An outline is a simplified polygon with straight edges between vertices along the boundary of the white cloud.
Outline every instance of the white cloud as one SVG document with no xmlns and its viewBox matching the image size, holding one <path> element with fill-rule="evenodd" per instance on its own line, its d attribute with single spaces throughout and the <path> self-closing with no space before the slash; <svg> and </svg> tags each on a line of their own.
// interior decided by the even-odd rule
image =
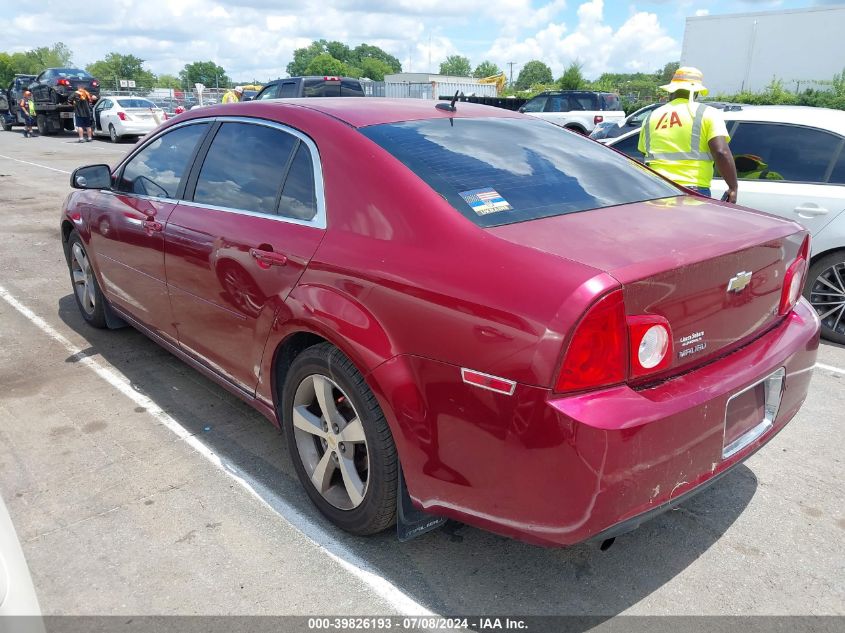
<svg viewBox="0 0 845 633">
<path fill-rule="evenodd" d="M 647 12 L 635 12 L 616 30 L 604 22 L 604 0 L 589 0 L 578 7 L 578 24 L 570 31 L 565 23 L 551 23 L 533 35 L 521 39 L 513 37 L 500 37 L 490 47 L 488 55 L 501 66 L 509 61 L 519 61 L 520 65 L 532 59 L 540 59 L 550 66 L 555 77 L 559 76 L 570 63 L 577 60 L 583 64 L 582 72 L 589 78 L 594 78 L 604 72 L 647 72 L 656 70 L 668 62 L 679 58 L 680 46 L 661 25 L 656 14 Z"/>
<path fill-rule="evenodd" d="M 695 16 L 698 17 L 708 16 L 710 12 L 709 11 L 708 9 L 699 9 L 695 11 Z"/>
</svg>

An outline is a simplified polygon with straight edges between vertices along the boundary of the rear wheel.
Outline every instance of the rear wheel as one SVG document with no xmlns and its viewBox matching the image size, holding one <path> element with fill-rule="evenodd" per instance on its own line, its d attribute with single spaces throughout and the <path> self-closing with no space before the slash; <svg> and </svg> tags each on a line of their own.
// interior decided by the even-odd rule
<svg viewBox="0 0 845 633">
<path fill-rule="evenodd" d="M 320 511 L 337 526 L 354 534 L 365 535 L 377 533 L 394 524 L 395 520 L 398 467 L 398 460 L 392 436 L 379 405 L 360 372 L 342 352 L 327 342 L 308 348 L 296 357 L 287 373 L 282 393 L 282 419 L 289 450 L 298 476 L 308 495 Z"/>
<path fill-rule="evenodd" d="M 50 131 L 49 128 L 49 122 L 45 114 L 36 114 L 36 123 L 39 134 L 44 135 L 48 135 Z"/>
<path fill-rule="evenodd" d="M 106 328 L 105 301 L 96 279 L 88 256 L 81 238 L 76 231 L 72 231 L 68 241 L 66 255 L 76 302 L 82 316 L 88 324 L 96 328 Z"/>
<path fill-rule="evenodd" d="M 117 133 L 115 128 L 113 124 L 109 124 L 109 129 L 108 127 L 109 135 L 110 139 L 112 143 L 120 143 L 120 137 Z"/>
<path fill-rule="evenodd" d="M 825 256 L 816 261 L 810 268 L 804 295 L 810 302 L 819 315 L 822 325 L 822 337 L 840 344 L 845 344 L 845 250 L 841 250 Z"/>
<path fill-rule="evenodd" d="M 4 117 L 1 121 L 0 119 L 0 125 L 2 125 L 2 129 L 5 131 L 11 131 L 12 129 L 12 124 L 8 123 L 6 119 Z"/>
</svg>

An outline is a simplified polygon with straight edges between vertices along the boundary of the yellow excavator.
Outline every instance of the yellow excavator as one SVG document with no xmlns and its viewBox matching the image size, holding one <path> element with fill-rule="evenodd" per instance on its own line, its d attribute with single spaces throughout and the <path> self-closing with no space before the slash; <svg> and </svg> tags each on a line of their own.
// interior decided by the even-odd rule
<svg viewBox="0 0 845 633">
<path fill-rule="evenodd" d="M 501 95 L 503 93 L 506 83 L 506 76 L 504 72 L 500 72 L 502 73 L 495 75 L 479 79 L 477 83 L 484 84 L 491 84 L 496 86 L 497 91 L 497 95 Z"/>
</svg>

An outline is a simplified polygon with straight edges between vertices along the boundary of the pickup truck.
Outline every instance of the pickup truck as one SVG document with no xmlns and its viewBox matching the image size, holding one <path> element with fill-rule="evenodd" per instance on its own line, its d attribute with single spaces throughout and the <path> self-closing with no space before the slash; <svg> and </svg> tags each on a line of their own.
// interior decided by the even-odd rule
<svg viewBox="0 0 845 633">
<path fill-rule="evenodd" d="M 330 76 L 305 76 L 303 77 L 292 77 L 274 80 L 263 87 L 261 91 L 253 98 L 257 100 L 281 98 L 318 97 L 361 97 L 365 96 L 361 83 L 356 79 L 346 77 Z"/>
<path fill-rule="evenodd" d="M 543 92 L 534 97 L 518 110 L 526 114 L 547 120 L 555 124 L 582 134 L 590 134 L 597 124 L 607 121 L 614 121 L 621 124 L 626 117 L 617 94 L 604 92 L 560 90 Z"/>
</svg>

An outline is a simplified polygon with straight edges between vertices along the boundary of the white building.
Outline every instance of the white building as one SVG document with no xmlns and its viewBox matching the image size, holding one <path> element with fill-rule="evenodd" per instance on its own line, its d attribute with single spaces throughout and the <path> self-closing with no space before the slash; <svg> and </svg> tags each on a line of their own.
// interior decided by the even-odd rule
<svg viewBox="0 0 845 633">
<path fill-rule="evenodd" d="M 736 93 L 744 90 L 761 91 L 775 79 L 781 80 L 785 88 L 792 91 L 802 91 L 807 88 L 823 89 L 824 85 L 818 82 L 830 81 L 835 73 L 842 73 L 845 66 L 845 4 L 836 6 L 821 6 L 803 9 L 724 15 L 712 15 L 687 18 L 681 60 L 681 65 L 698 67 L 704 74 L 705 83 L 711 95 Z"/>
<path fill-rule="evenodd" d="M 457 91 L 463 92 L 467 96 L 497 96 L 496 86 L 491 84 L 480 84 L 476 78 L 451 76 L 428 73 L 397 73 L 385 75 L 384 79 L 385 87 L 385 96 L 389 98 L 408 98 L 437 99 L 441 96 L 452 95 Z"/>
</svg>

